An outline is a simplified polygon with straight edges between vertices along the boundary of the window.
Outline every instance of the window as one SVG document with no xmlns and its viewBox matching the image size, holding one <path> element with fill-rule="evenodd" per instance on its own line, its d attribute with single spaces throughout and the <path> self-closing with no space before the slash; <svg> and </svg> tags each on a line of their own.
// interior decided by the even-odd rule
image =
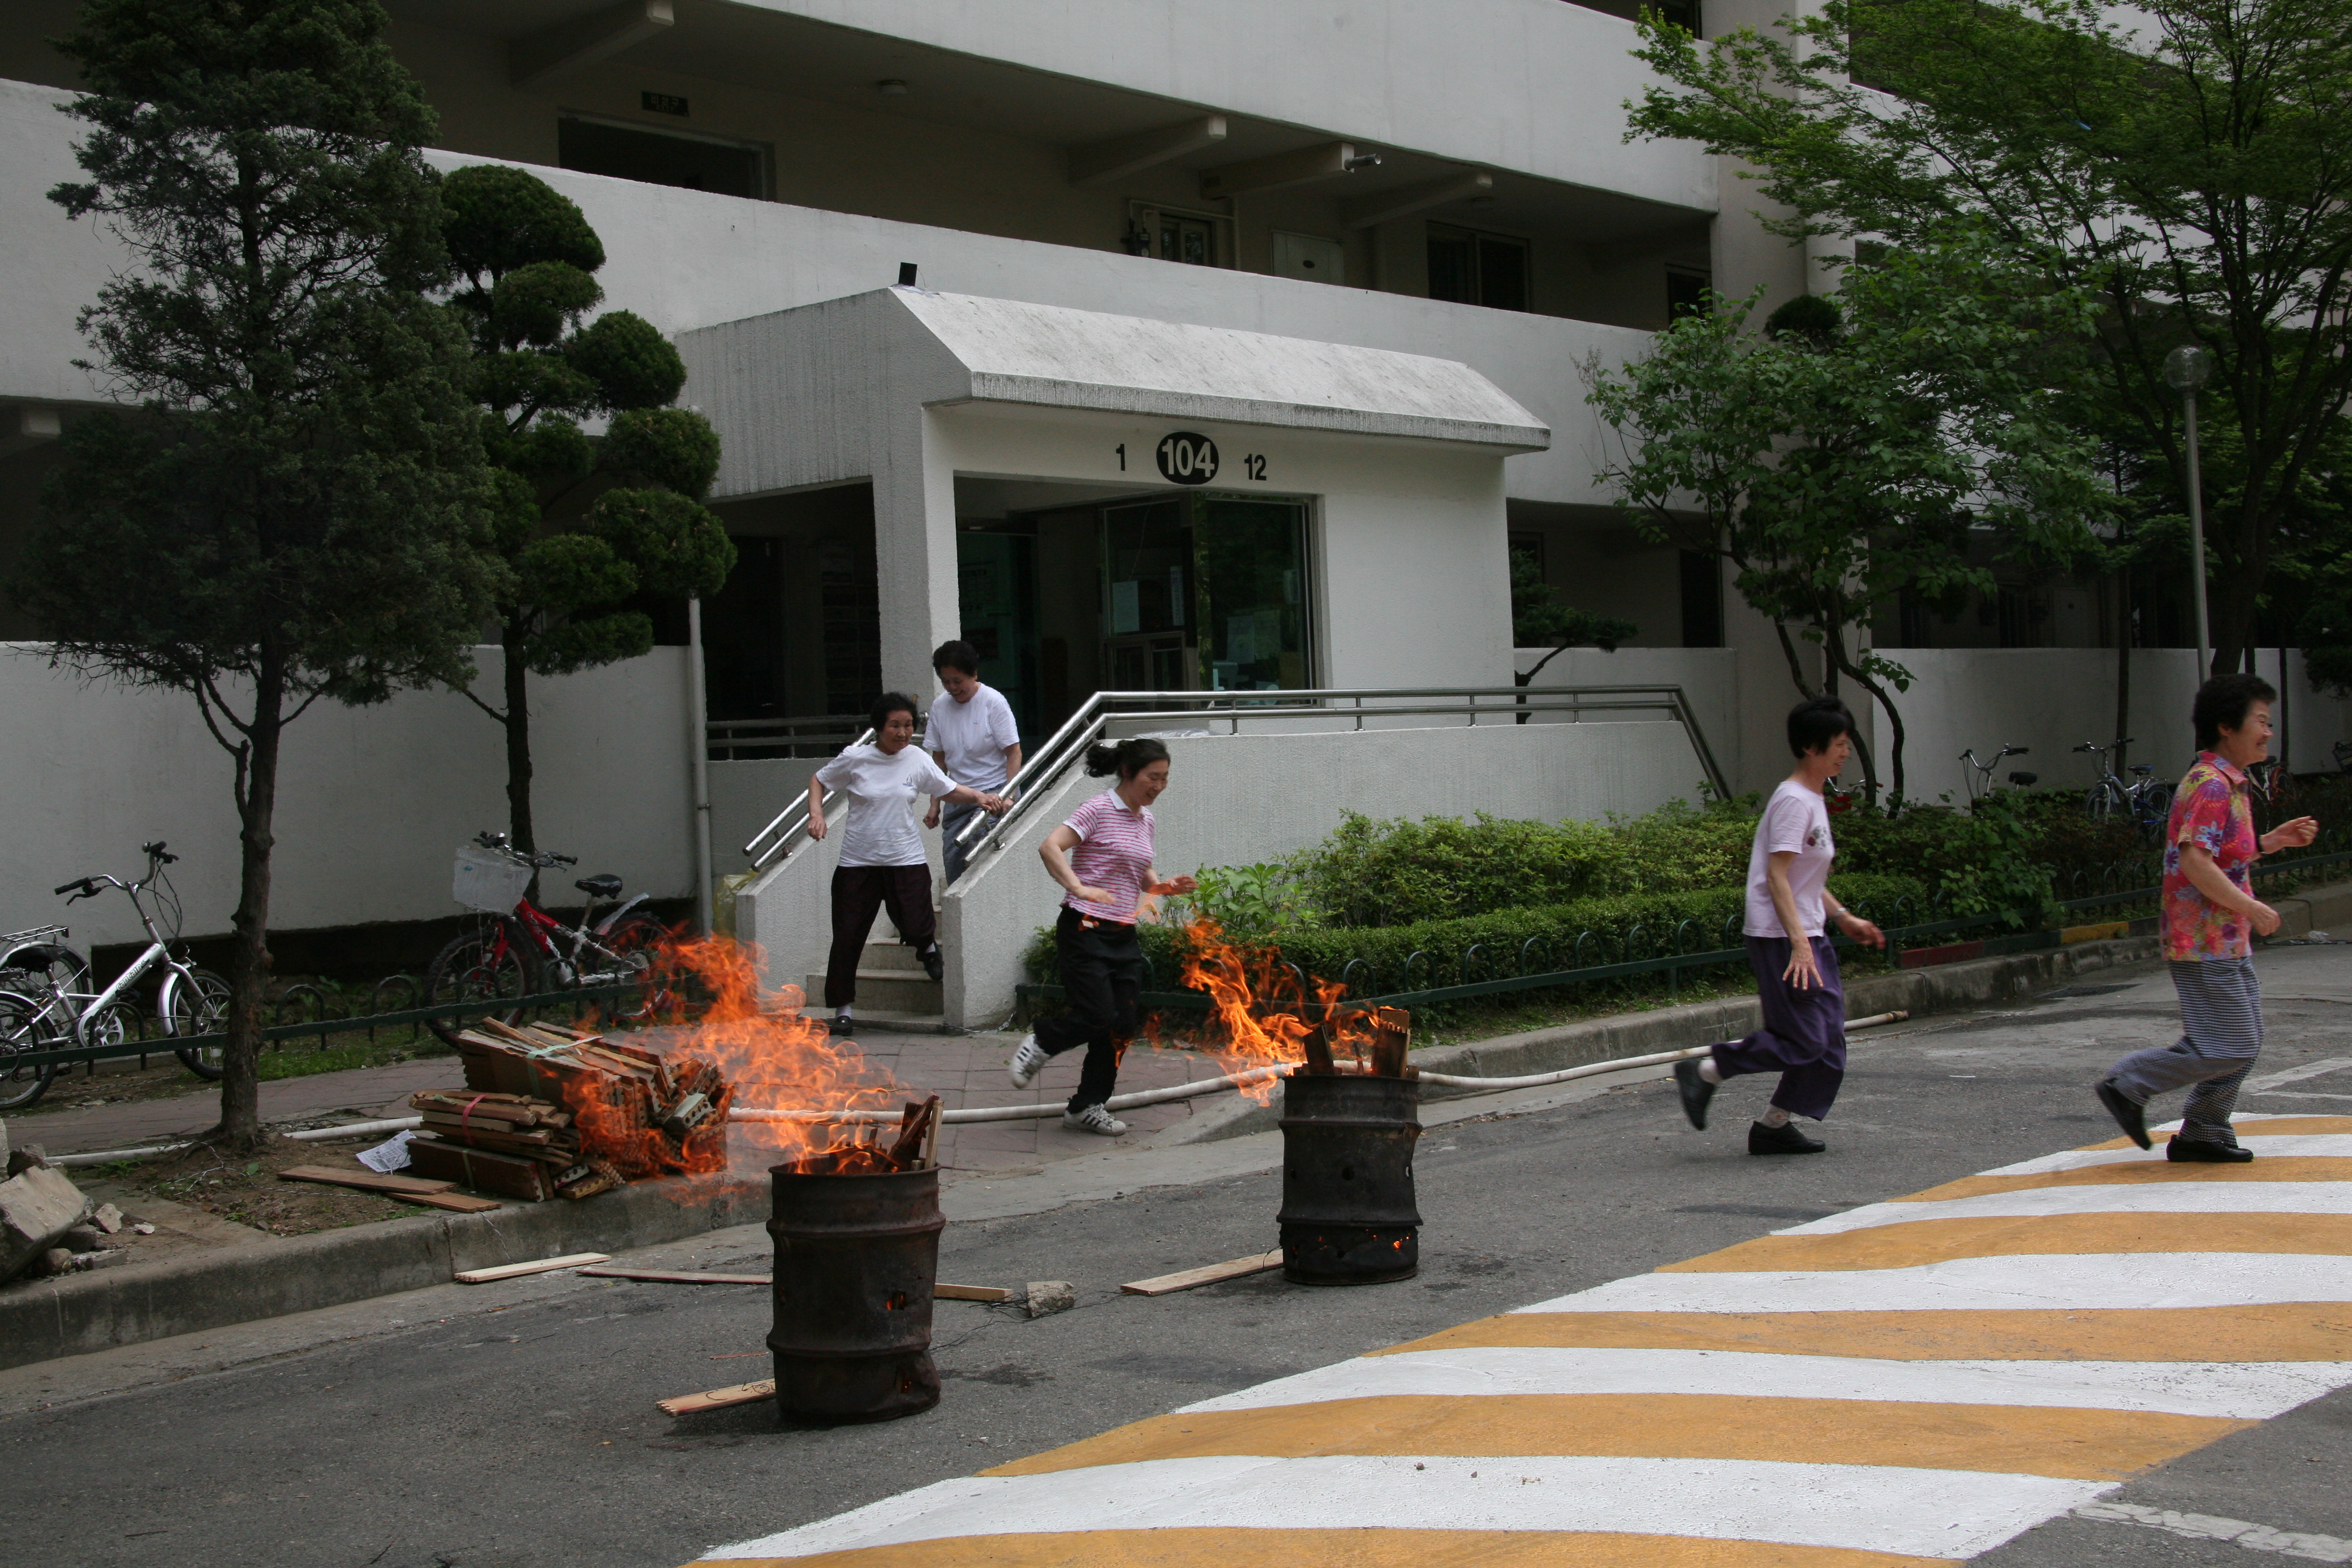
<svg viewBox="0 0 2352 1568">
<path fill-rule="evenodd" d="M 562 168 L 642 182 L 751 198 L 763 198 L 768 195 L 764 150 L 757 145 L 684 133 L 645 129 L 579 116 L 563 116 L 559 121 L 559 163 Z"/>
<path fill-rule="evenodd" d="M 1517 310 L 1528 310 L 1530 268 L 1528 243 L 1523 239 L 1432 224 L 1428 226 L 1428 292 L 1431 299 Z"/>
<path fill-rule="evenodd" d="M 1135 202 L 1130 205 L 1130 229 L 1126 246 L 1132 254 L 1202 266 L 1231 266 L 1228 238 L 1229 219 L 1212 214 L 1189 212 Z"/>
<path fill-rule="evenodd" d="M 1711 275 L 1706 272 L 1684 268 L 1668 267 L 1665 273 L 1667 316 L 1669 323 L 1687 316 L 1704 314 L 1706 291 L 1711 287 Z"/>
<path fill-rule="evenodd" d="M 1712 552 L 1686 550 L 1678 552 L 1683 647 L 1717 647 L 1723 646 L 1724 633 L 1720 564 Z"/>
</svg>

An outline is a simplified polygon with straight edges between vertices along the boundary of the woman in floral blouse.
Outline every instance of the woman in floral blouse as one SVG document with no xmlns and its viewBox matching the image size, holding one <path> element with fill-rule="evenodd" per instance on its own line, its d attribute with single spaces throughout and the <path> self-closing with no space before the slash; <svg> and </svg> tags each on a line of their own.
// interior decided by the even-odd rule
<svg viewBox="0 0 2352 1568">
<path fill-rule="evenodd" d="M 2197 694 L 2192 712 L 2200 754 L 2179 784 L 2168 826 L 2160 918 L 2163 951 L 2181 1004 L 2185 1033 L 2173 1046 L 2140 1050 L 2119 1060 L 2095 1091 L 2123 1131 L 2142 1149 L 2150 1148 L 2144 1109 L 2150 1098 L 2173 1089 L 2190 1088 L 2181 1130 L 2167 1145 L 2171 1161 L 2240 1163 L 2254 1157 L 2236 1142 L 2230 1124 L 2237 1092 L 2259 1053 L 2263 1034 L 2258 982 L 2251 957 L 2251 938 L 2276 931 L 2281 916 L 2252 892 L 2251 870 L 2258 856 L 2313 842 L 2317 826 L 2311 816 L 2297 817 L 2256 838 L 2245 769 L 2267 756 L 2275 689 L 2254 675 L 2232 674 L 2210 679 Z"/>
</svg>

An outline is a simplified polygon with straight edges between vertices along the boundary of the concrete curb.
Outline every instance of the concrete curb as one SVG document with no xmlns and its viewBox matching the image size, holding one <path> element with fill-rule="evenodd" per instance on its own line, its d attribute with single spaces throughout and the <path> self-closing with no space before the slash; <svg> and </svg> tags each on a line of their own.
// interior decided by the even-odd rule
<svg viewBox="0 0 2352 1568">
<path fill-rule="evenodd" d="M 1414 1064 L 1433 1071 L 1485 1077 L 1523 1076 L 1743 1037 L 1760 1025 L 1759 1003 L 1749 997 L 1591 1019 L 1571 1025 L 1414 1052 Z M 2070 977 L 2158 960 L 2158 939 L 2151 935 L 2041 947 L 2011 954 L 1859 978 L 1845 989 L 1849 1017 L 1898 1010 L 1922 1015 L 2006 1001 Z M 1279 1126 L 1279 1100 L 1262 1105 L 1240 1099 L 1195 1114 L 1153 1139 L 1153 1147 L 1204 1142 L 1274 1130 Z M 2352 884 L 2339 882 L 2274 900 L 2284 920 L 2278 936 L 2296 936 L 2352 923 Z M 1432 1101 L 1476 1091 L 1431 1089 Z"/>
<path fill-rule="evenodd" d="M 586 1251 L 617 1252 L 665 1243 L 765 1216 L 765 1184 L 720 1174 L 641 1182 L 579 1203 L 560 1200 L 470 1215 L 430 1214 L 18 1285 L 0 1292 L 0 1369 L 448 1283 L 456 1271 Z"/>
</svg>

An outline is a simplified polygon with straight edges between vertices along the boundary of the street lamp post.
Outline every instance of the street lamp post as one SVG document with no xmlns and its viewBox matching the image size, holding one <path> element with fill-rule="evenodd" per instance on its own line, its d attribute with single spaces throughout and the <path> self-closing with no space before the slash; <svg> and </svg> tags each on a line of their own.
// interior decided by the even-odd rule
<svg viewBox="0 0 2352 1568">
<path fill-rule="evenodd" d="M 2161 367 L 2164 381 L 2181 394 L 2184 407 L 2187 497 L 2189 520 L 2193 600 L 2199 654 L 2197 679 L 2200 685 L 2209 677 L 2211 657 L 2208 603 L 2197 416 L 2197 392 L 2210 376 L 2213 360 L 2201 347 L 2183 344 L 2168 353 Z"/>
</svg>

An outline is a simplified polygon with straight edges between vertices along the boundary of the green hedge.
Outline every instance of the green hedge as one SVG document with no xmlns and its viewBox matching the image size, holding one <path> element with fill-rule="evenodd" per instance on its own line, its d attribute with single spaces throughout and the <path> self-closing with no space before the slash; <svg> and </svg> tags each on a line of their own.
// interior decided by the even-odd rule
<svg viewBox="0 0 2352 1568">
<path fill-rule="evenodd" d="M 1362 994 L 1404 991 L 1406 962 L 1415 951 L 1428 952 L 1430 960 L 1413 968 L 1413 989 L 1460 983 L 1461 958 L 1472 945 L 1483 945 L 1491 957 L 1493 977 L 1517 973 L 1520 947 L 1531 938 L 1543 938 L 1551 949 L 1541 971 L 1574 967 L 1577 938 L 1587 931 L 1599 934 L 1599 952 L 1587 943 L 1586 963 L 1616 963 L 1623 957 L 1624 939 L 1639 925 L 1645 931 L 1634 957 L 1670 952 L 1679 922 L 1690 919 L 1699 923 L 1686 945 L 1696 952 L 1722 947 L 1725 921 L 1744 908 L 1744 888 L 1733 887 L 1686 892 L 1606 896 L 1397 926 L 1295 931 L 1283 935 L 1283 956 L 1310 974 L 1336 980 L 1352 958 L 1365 960 L 1375 970 L 1373 982 L 1353 986 Z M 1868 914 L 1887 912 L 1899 896 L 1924 906 L 1928 886 L 1915 877 L 1856 874 L 1832 877 L 1836 897 Z M 1181 988 L 1180 929 L 1148 924 L 1139 928 L 1140 943 L 1153 966 L 1152 987 L 1162 991 Z M 1052 928 L 1040 928 L 1024 955 L 1032 982 L 1058 982 Z"/>
</svg>

